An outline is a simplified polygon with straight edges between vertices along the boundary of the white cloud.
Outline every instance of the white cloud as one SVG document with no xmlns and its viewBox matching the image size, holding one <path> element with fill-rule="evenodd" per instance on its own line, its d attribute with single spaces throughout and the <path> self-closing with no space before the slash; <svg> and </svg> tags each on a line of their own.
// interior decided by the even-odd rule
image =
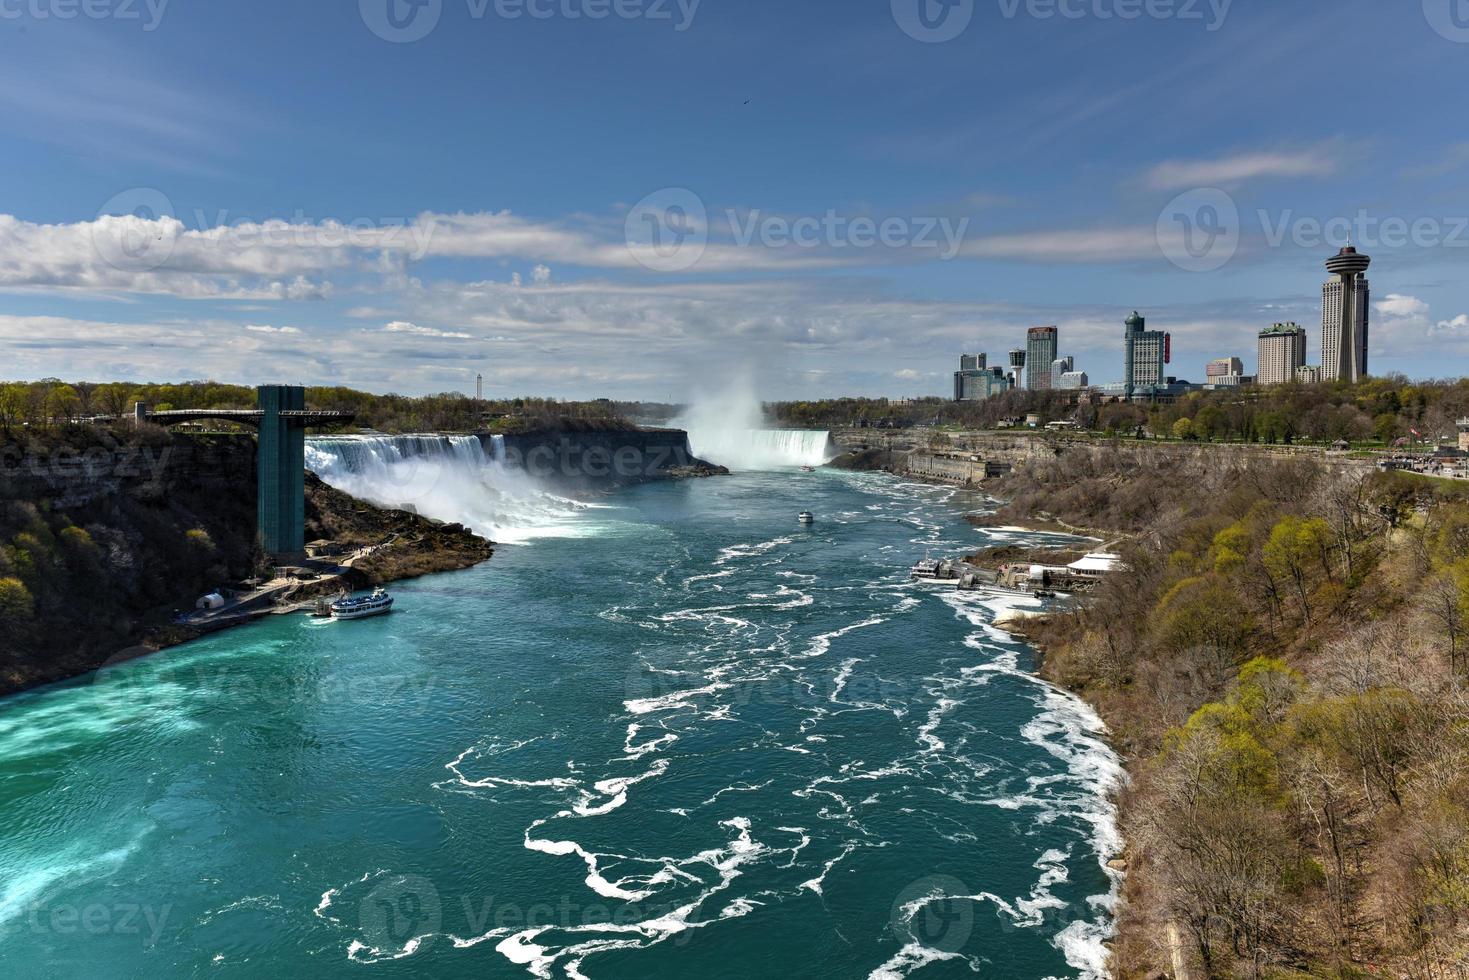
<svg viewBox="0 0 1469 980">
<path fill-rule="evenodd" d="M 1390 294 L 1374 304 L 1376 311 L 1386 316 L 1398 318 L 1421 317 L 1426 316 L 1430 308 L 1427 303 L 1415 297 L 1397 294 Z"/>
<path fill-rule="evenodd" d="M 1328 177 L 1336 172 L 1338 151 L 1330 144 L 1299 152 L 1258 152 L 1210 160 L 1173 160 L 1160 163 L 1151 170 L 1147 178 L 1148 185 L 1154 189 L 1161 190 L 1235 185 L 1247 180 L 1271 177 Z"/>
<path fill-rule="evenodd" d="M 246 325 L 245 329 L 252 332 L 268 334 L 298 334 L 303 331 L 293 326 L 282 326 L 278 327 L 269 325 Z"/>
<path fill-rule="evenodd" d="M 552 274 L 550 268 L 544 265 L 537 265 L 533 271 L 533 282 L 537 285 L 545 285 L 550 283 Z"/>
<path fill-rule="evenodd" d="M 1159 257 L 1160 253 L 1156 228 L 1149 226 L 1040 231 L 991 236 L 968 240 L 961 249 L 961 255 L 972 258 L 1009 259 L 1040 262 L 1078 263 L 1128 261 L 1137 259 Z"/>
<path fill-rule="evenodd" d="M 402 333 L 428 337 L 447 339 L 473 339 L 471 334 L 459 332 L 450 332 L 405 321 L 395 321 L 389 323 L 382 328 L 383 332 L 390 333 Z"/>
<path fill-rule="evenodd" d="M 1405 352 L 1420 352 L 1431 348 L 1440 354 L 1446 353 L 1441 346 L 1444 340 L 1469 338 L 1469 314 L 1461 314 L 1449 319 L 1434 321 L 1429 303 L 1416 297 L 1398 294 L 1390 294 L 1382 300 L 1375 303 L 1374 308 L 1383 318 L 1375 325 L 1372 333 L 1373 353 L 1382 356 L 1399 356 Z"/>
</svg>

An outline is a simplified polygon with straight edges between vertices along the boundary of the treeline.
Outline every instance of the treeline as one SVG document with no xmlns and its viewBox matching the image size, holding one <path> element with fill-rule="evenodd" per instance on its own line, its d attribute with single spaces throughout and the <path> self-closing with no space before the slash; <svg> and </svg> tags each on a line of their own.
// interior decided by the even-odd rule
<svg viewBox="0 0 1469 980">
<path fill-rule="evenodd" d="M 342 387 L 307 387 L 306 398 L 310 409 L 354 412 L 358 426 L 385 432 L 471 432 L 489 428 L 503 431 L 561 422 L 605 423 L 634 418 L 667 418 L 671 410 L 667 406 L 605 400 L 577 402 L 531 397 L 479 401 L 457 392 L 418 396 L 375 394 Z M 100 416 L 131 417 L 136 402 L 146 402 L 153 411 L 196 409 L 254 409 L 257 398 L 255 388 L 207 381 L 164 384 L 117 382 L 100 384 L 70 383 L 55 378 L 40 381 L 0 383 L 0 429 L 41 428 L 77 423 Z"/>
<path fill-rule="evenodd" d="M 1041 424 L 1070 421 L 1089 431 L 1122 436 L 1275 444 L 1346 441 L 1391 444 L 1399 440 L 1453 440 L 1458 419 L 1469 417 L 1469 379 L 1452 382 L 1412 382 L 1397 376 L 1370 380 L 1357 385 L 1288 385 L 1191 392 L 1172 404 L 1135 404 L 1075 393 L 1011 391 L 985 401 L 958 403 L 937 398 L 900 402 L 877 399 L 842 399 L 775 403 L 768 407 L 779 423 L 796 427 L 819 428 L 853 425 L 908 427 L 929 426 L 993 429 L 1002 423 L 1039 415 Z"/>
<path fill-rule="evenodd" d="M 1251 453 L 1185 454 L 1119 445 L 1076 450 L 1020 469 L 999 492 L 1015 498 L 1000 518 L 1021 521 L 1042 511 L 1071 523 L 1129 531 L 1136 536 L 1120 547 L 1130 570 L 1104 583 L 1091 606 L 1026 628 L 1045 651 L 1045 672 L 1098 705 L 1129 761 L 1132 781 L 1121 802 L 1130 860 L 1113 962 L 1119 977 L 1173 976 L 1180 961 L 1190 977 L 1403 976 L 1442 978 L 1469 976 L 1469 502 L 1451 484 Z"/>
</svg>

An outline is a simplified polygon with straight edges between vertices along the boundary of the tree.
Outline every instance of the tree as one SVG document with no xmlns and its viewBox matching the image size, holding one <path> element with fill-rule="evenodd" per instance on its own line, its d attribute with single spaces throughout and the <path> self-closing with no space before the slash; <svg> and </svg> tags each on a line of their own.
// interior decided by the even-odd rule
<svg viewBox="0 0 1469 980">
<path fill-rule="evenodd" d="M 1443 631 L 1449 643 L 1451 674 L 1457 674 L 1459 670 L 1460 644 L 1469 621 L 1469 558 L 1463 558 L 1428 581 L 1422 593 L 1424 611 Z"/>
<path fill-rule="evenodd" d="M 1324 519 L 1287 516 L 1275 526 L 1263 550 L 1264 563 L 1272 575 L 1288 579 L 1295 584 L 1301 602 L 1304 621 L 1311 622 L 1310 593 L 1309 586 L 1313 568 L 1319 564 L 1327 578 L 1331 577 L 1329 558 L 1332 537 L 1329 525 Z"/>
<path fill-rule="evenodd" d="M 0 629 L 10 631 L 29 623 L 35 613 L 35 604 L 31 593 L 20 579 L 13 577 L 0 578 Z"/>
<path fill-rule="evenodd" d="M 1194 434 L 1193 427 L 1193 423 L 1187 418 L 1181 418 L 1173 423 L 1172 430 L 1173 437 L 1180 440 L 1187 440 L 1193 438 Z"/>
<path fill-rule="evenodd" d="M 8 431 L 25 418 L 27 399 L 25 386 L 13 383 L 0 385 L 0 423 Z"/>
</svg>

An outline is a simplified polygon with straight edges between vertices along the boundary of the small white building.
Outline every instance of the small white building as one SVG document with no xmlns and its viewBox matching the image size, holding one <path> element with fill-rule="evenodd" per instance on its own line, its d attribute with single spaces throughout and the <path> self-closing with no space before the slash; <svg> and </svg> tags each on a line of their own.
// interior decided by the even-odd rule
<svg viewBox="0 0 1469 980">
<path fill-rule="evenodd" d="M 1092 553 L 1067 566 L 1073 574 L 1083 578 L 1099 579 L 1124 568 L 1120 555 L 1106 553 Z"/>
<path fill-rule="evenodd" d="M 196 602 L 196 609 L 202 611 L 210 611 L 223 608 L 226 603 L 225 599 L 219 592 L 213 592 L 203 596 Z"/>
</svg>

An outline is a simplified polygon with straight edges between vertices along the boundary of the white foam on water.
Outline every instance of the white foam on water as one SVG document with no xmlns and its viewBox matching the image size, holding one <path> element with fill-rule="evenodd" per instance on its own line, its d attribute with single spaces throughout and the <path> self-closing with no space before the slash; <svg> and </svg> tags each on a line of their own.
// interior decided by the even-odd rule
<svg viewBox="0 0 1469 980">
<path fill-rule="evenodd" d="M 735 898 L 713 918 L 695 922 L 690 921 L 714 896 L 728 889 L 742 873 L 741 867 L 772 853 L 751 837 L 751 821 L 744 816 L 721 821 L 720 826 L 736 831 L 736 837 L 724 847 L 706 850 L 681 861 L 658 859 L 678 868 L 701 865 L 715 871 L 721 880 L 702 889 L 686 903 L 660 915 L 632 923 L 590 923 L 563 928 L 541 927 L 521 931 L 501 940 L 496 949 L 511 963 L 525 967 L 534 977 L 549 979 L 558 961 L 566 960 L 564 969 L 568 977 L 585 979 L 581 967 L 585 960 L 595 954 L 623 949 L 639 949 L 658 944 L 691 929 L 702 929 L 714 923 L 749 914 L 758 904 L 747 898 Z M 597 937 L 556 948 L 541 939 L 552 931 L 574 937 L 587 936 Z M 670 882 L 674 875 L 670 874 L 660 878 Z M 683 877 L 698 879 L 684 871 Z"/>
<path fill-rule="evenodd" d="M 721 682 L 715 682 L 702 687 L 649 698 L 624 701 L 624 708 L 630 713 L 636 715 L 643 715 L 657 712 L 690 707 L 693 699 L 728 689 L 731 685 Z"/>
<path fill-rule="evenodd" d="M 933 963 L 967 959 L 964 955 L 936 950 L 911 941 L 906 944 L 890 959 L 870 973 L 868 980 L 901 980 L 916 971 Z"/>
<path fill-rule="evenodd" d="M 676 734 L 665 730 L 664 734 L 634 746 L 633 742 L 647 726 L 632 722 L 628 727 L 624 742 L 625 758 L 630 761 L 660 750 L 664 747 L 678 741 L 680 737 Z"/>
<path fill-rule="evenodd" d="M 857 845 L 849 844 L 844 845 L 842 852 L 825 863 L 820 874 L 814 878 L 800 884 L 799 888 L 813 892 L 818 895 L 824 895 L 824 886 L 827 877 L 835 866 L 855 851 Z"/>
<path fill-rule="evenodd" d="M 1087 972 L 1107 961 L 1106 941 L 1116 929 L 1109 914 L 1117 902 L 1121 876 L 1107 866 L 1124 848 L 1113 800 L 1126 778 L 1120 758 L 1105 741 L 1106 727 L 1093 708 L 1078 697 L 1018 667 L 1018 655 L 1014 649 L 995 653 L 989 642 L 1014 646 L 1014 639 L 988 622 L 975 608 L 983 609 L 995 616 L 1027 604 L 1029 600 L 988 597 L 975 602 L 959 593 L 944 598 L 959 614 L 982 631 L 965 642 L 972 648 L 991 652 L 993 659 L 976 669 L 1017 678 L 1034 687 L 1038 714 L 1020 728 L 1022 738 L 1066 765 L 1066 776 L 1028 776 L 1027 792 L 981 801 L 1004 810 L 1037 809 L 1036 824 L 1047 825 L 1064 814 L 1091 825 L 1092 852 L 1113 885 L 1107 894 L 1087 897 L 1087 905 L 1106 913 L 1098 922 L 1076 921 L 1052 939 L 1054 944 L 1066 957 L 1068 964 L 1088 977 L 1106 977 L 1106 973 Z M 1047 878 L 1065 870 L 1052 868 L 1046 871 L 1030 902 L 1050 902 Z M 1054 792 L 1062 783 L 1076 787 L 1075 793 Z M 1017 903 L 1013 909 L 1028 920 L 1033 916 Z"/>
<path fill-rule="evenodd" d="M 873 616 L 866 619 L 826 633 L 819 634 L 813 638 L 802 656 L 809 658 L 815 658 L 823 656 L 830 650 L 833 641 L 859 630 L 887 623 L 887 617 L 881 616 Z"/>
<path fill-rule="evenodd" d="M 468 788 L 481 788 L 504 787 L 574 789 L 580 786 L 580 781 L 566 777 L 558 777 L 530 780 L 506 777 L 490 776 L 473 779 L 464 774 L 459 767 L 472 755 L 479 755 L 481 750 L 473 746 L 466 749 L 452 761 L 445 764 L 445 768 L 454 773 L 458 785 Z"/>
</svg>

